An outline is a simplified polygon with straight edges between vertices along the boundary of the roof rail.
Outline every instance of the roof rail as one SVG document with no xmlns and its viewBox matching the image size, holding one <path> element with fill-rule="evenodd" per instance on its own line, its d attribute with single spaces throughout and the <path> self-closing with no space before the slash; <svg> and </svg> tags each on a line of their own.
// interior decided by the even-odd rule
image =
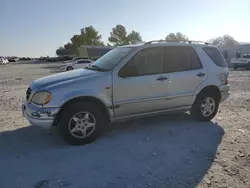
<svg viewBox="0 0 250 188">
<path fill-rule="evenodd" d="M 190 41 L 190 40 L 186 42 L 191 43 L 204 43 L 206 45 L 210 44 L 210 43 L 203 41 Z"/>
<path fill-rule="evenodd" d="M 187 40 L 189 41 L 185 40 L 165 40 L 161 39 L 163 40 L 155 40 L 149 41 L 144 43 L 144 45 L 151 44 L 155 42 L 176 42 L 191 43 L 204 43 L 206 45 L 210 44 L 210 43 L 202 41 L 197 41 Z"/>
</svg>

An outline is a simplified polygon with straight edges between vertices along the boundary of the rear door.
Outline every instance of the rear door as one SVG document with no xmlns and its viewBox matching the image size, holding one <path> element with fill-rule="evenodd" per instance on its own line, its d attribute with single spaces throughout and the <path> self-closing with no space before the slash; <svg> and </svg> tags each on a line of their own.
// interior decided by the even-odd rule
<svg viewBox="0 0 250 188">
<path fill-rule="evenodd" d="M 169 46 L 165 48 L 165 55 L 164 68 L 164 72 L 169 73 L 169 81 L 168 102 L 168 108 L 173 108 L 184 107 L 192 105 L 193 101 L 193 96 L 197 88 L 201 83 L 205 81 L 206 77 L 207 77 L 205 69 L 202 65 L 200 60 L 194 48 L 190 46 Z"/>
</svg>

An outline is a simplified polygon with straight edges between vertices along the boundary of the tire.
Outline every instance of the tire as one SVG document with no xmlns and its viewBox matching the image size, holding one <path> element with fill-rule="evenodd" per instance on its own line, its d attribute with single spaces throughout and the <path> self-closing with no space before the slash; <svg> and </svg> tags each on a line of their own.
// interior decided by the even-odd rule
<svg viewBox="0 0 250 188">
<path fill-rule="evenodd" d="M 203 92 L 198 95 L 190 111 L 191 114 L 196 120 L 201 121 L 209 121 L 214 118 L 217 113 L 219 105 L 219 97 L 214 93 L 208 91 L 207 93 Z M 207 100 L 210 101 L 209 104 L 213 100 L 214 106 L 214 107 L 209 107 L 207 106 L 211 111 L 212 112 L 206 113 L 205 114 L 202 112 L 206 111 L 204 106 L 205 106 Z M 213 105 L 210 104 L 212 106 L 213 106 Z"/>
<path fill-rule="evenodd" d="M 69 68 L 68 66 L 66 70 L 69 71 L 73 70 L 73 67 L 69 66 Z"/>
<path fill-rule="evenodd" d="M 94 141 L 99 137 L 102 132 L 105 122 L 106 122 L 102 112 L 101 112 L 99 107 L 94 105 L 92 104 L 94 103 L 84 102 L 74 102 L 65 109 L 62 111 L 57 127 L 61 136 L 68 144 L 75 145 L 82 145 L 90 143 Z M 92 123 L 93 125 L 95 122 L 95 127 L 88 127 L 83 123 L 85 122 L 78 122 L 80 121 L 84 121 L 84 116 L 85 118 L 86 113 L 88 113 L 88 121 Z M 85 138 L 83 133 L 84 132 L 82 129 L 86 130 L 85 131 Z M 78 127 L 82 126 L 83 128 L 77 128 L 77 124 L 79 126 Z"/>
<path fill-rule="evenodd" d="M 234 66 L 234 70 L 237 70 L 239 68 L 236 66 Z"/>
</svg>

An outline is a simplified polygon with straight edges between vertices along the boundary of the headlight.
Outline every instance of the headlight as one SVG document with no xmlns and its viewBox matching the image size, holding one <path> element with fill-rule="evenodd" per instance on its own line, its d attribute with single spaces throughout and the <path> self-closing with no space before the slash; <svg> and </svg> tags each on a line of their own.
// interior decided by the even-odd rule
<svg viewBox="0 0 250 188">
<path fill-rule="evenodd" d="M 41 92 L 37 92 L 34 96 L 33 95 L 32 102 L 39 105 L 43 105 L 49 103 L 52 98 L 52 94 L 50 92 L 44 91 L 39 91 Z"/>
</svg>

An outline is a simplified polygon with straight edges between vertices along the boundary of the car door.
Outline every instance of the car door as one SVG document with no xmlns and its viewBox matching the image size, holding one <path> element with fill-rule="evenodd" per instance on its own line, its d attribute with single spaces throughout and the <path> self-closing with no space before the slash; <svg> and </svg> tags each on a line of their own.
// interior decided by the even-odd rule
<svg viewBox="0 0 250 188">
<path fill-rule="evenodd" d="M 114 109 L 115 117 L 121 117 L 139 114 L 153 112 L 161 110 L 166 109 L 167 106 L 166 93 L 168 89 L 168 81 L 167 74 L 163 73 L 163 69 L 164 47 L 151 47 L 143 49 L 136 54 L 120 69 L 118 73 L 116 72 L 113 73 L 113 97 Z"/>
<path fill-rule="evenodd" d="M 75 69 L 84 68 L 92 61 L 88 60 L 78 60 L 75 65 Z"/>
<path fill-rule="evenodd" d="M 193 97 L 196 90 L 201 83 L 205 81 L 207 75 L 205 69 L 202 65 L 200 60 L 196 52 L 193 47 L 189 46 L 169 46 L 165 48 L 165 52 L 164 71 L 168 73 L 169 82 L 168 101 L 168 108 L 175 108 L 189 106 L 193 105 Z"/>
</svg>

